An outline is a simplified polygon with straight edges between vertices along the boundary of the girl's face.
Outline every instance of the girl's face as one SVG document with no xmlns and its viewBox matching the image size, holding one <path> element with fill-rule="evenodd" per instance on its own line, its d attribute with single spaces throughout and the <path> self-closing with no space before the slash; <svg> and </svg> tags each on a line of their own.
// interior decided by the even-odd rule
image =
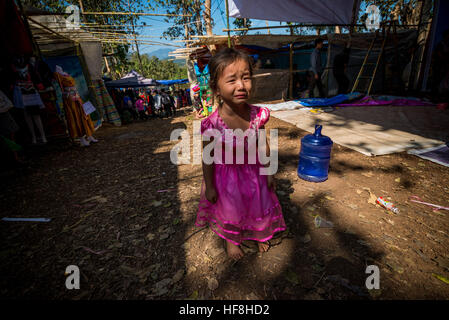
<svg viewBox="0 0 449 320">
<path fill-rule="evenodd" d="M 245 104 L 249 97 L 252 86 L 251 76 L 249 67 L 246 61 L 240 59 L 225 67 L 217 83 L 217 93 L 223 100 L 226 104 L 239 106 Z"/>
</svg>

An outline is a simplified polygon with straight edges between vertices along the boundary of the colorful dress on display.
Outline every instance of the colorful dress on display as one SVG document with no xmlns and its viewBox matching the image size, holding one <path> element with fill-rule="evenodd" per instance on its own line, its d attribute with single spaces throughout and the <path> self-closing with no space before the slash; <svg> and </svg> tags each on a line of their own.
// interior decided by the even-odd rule
<svg viewBox="0 0 449 320">
<path fill-rule="evenodd" d="M 112 99 L 104 84 L 103 79 L 93 80 L 92 81 L 95 87 L 96 95 L 98 106 L 103 112 L 106 121 L 115 125 L 116 126 L 121 126 L 121 121 L 120 116 Z"/>
<path fill-rule="evenodd" d="M 30 74 L 28 64 L 23 68 L 14 67 L 17 77 L 13 90 L 13 102 L 15 107 L 20 109 L 24 109 L 27 113 L 35 115 L 39 115 L 40 114 L 39 110 L 46 108 L 33 82 Z"/>
<path fill-rule="evenodd" d="M 55 76 L 60 84 L 62 92 L 64 109 L 67 121 L 67 125 L 70 136 L 73 138 L 83 137 L 85 134 L 87 137 L 92 136 L 95 130 L 94 125 L 89 115 L 86 115 L 83 108 L 83 102 L 78 93 L 74 78 L 69 75 L 62 75 L 56 71 Z"/>
<path fill-rule="evenodd" d="M 201 134 L 204 135 L 210 129 L 217 129 L 220 133 L 217 142 L 222 144 L 222 160 L 214 160 L 214 183 L 217 193 L 217 201 L 213 204 L 206 199 L 204 178 L 202 183 L 200 201 L 195 226 L 202 227 L 209 223 L 210 228 L 221 237 L 236 245 L 240 245 L 243 240 L 253 240 L 264 242 L 272 238 L 275 233 L 286 229 L 281 207 L 275 192 L 268 188 L 267 175 L 260 175 L 260 170 L 263 166 L 259 161 L 259 156 L 255 156 L 255 161 L 249 161 L 248 150 L 257 150 L 257 138 L 259 130 L 269 119 L 269 109 L 251 106 L 251 117 L 249 129 L 245 133 L 244 140 L 233 138 L 227 135 L 225 130 L 229 129 L 218 113 L 218 108 L 207 118 L 201 121 Z M 244 153 L 244 164 L 236 164 L 235 149 L 243 147 Z M 233 164 L 225 164 L 225 143 L 233 152 Z"/>
</svg>

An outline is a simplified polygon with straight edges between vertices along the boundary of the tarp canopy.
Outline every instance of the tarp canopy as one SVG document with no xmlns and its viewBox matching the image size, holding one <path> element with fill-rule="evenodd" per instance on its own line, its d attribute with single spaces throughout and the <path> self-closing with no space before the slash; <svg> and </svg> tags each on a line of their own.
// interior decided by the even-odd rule
<svg viewBox="0 0 449 320">
<path fill-rule="evenodd" d="M 168 80 L 157 80 L 157 83 L 160 85 L 167 85 L 167 86 L 175 84 L 182 84 L 189 83 L 189 81 L 186 77 L 186 79 Z"/>
<path fill-rule="evenodd" d="M 356 3 L 356 16 L 357 16 L 360 4 L 360 0 L 315 0 L 313 1 L 307 0 L 229 0 L 229 16 L 236 18 L 248 18 L 264 20 L 279 21 L 287 21 L 300 23 L 317 24 L 351 24 L 353 8 Z"/>
<path fill-rule="evenodd" d="M 148 79 L 144 77 L 137 72 L 133 70 L 120 79 L 111 81 L 105 82 L 106 87 L 120 88 L 139 87 L 154 86 L 159 85 L 157 81 L 153 79 Z"/>
</svg>

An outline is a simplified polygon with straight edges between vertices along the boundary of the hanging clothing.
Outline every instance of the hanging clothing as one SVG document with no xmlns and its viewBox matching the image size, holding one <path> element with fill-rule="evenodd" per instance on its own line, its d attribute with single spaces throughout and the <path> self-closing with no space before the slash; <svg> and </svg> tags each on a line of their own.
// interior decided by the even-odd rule
<svg viewBox="0 0 449 320">
<path fill-rule="evenodd" d="M 5 94 L 0 90 L 0 135 L 2 135 L 6 137 L 10 137 L 12 133 L 16 133 L 19 129 L 19 128 L 13 117 L 10 115 L 9 111 L 13 106 L 12 102 L 11 102 Z"/>
<path fill-rule="evenodd" d="M 14 1 L 0 1 L 0 28 L 2 32 L 0 34 L 0 45 L 2 49 L 0 53 L 0 58 L 17 55 L 31 55 L 33 52 L 32 43 L 19 11 Z"/>
<path fill-rule="evenodd" d="M 13 69 L 16 78 L 14 82 L 13 95 L 13 103 L 16 108 L 22 109 L 26 110 L 28 114 L 39 114 L 39 110 L 45 108 L 44 104 L 32 80 L 29 70 L 29 65 L 25 65 L 22 69 L 14 65 Z"/>
<path fill-rule="evenodd" d="M 111 97 L 108 92 L 104 84 L 104 80 L 98 79 L 100 80 L 92 80 L 95 87 L 96 96 L 97 100 L 98 108 L 103 110 L 104 117 L 106 121 L 115 125 L 116 126 L 121 126 L 121 121 L 120 116 Z"/>
<path fill-rule="evenodd" d="M 56 71 L 55 76 L 61 87 L 63 99 L 63 103 L 66 117 L 68 130 L 71 137 L 76 138 L 82 137 L 85 135 L 88 137 L 93 135 L 94 130 L 94 125 L 89 115 L 86 115 L 83 108 L 83 102 L 76 88 L 75 79 L 69 75 L 63 75 L 57 72 Z"/>
</svg>

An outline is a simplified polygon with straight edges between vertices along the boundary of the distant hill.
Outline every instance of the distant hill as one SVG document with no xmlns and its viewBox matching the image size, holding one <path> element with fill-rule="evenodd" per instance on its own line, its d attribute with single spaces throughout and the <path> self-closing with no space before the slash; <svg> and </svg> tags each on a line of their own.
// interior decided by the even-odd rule
<svg viewBox="0 0 449 320">
<path fill-rule="evenodd" d="M 147 53 L 149 57 L 154 56 L 162 60 L 164 59 L 168 59 L 169 58 L 168 53 L 169 55 L 169 52 L 173 51 L 173 49 L 167 48 L 163 48 Z"/>
<path fill-rule="evenodd" d="M 162 48 L 148 53 L 147 54 L 149 57 L 154 56 L 161 60 L 165 60 L 167 59 L 174 58 L 167 55 L 172 51 L 175 49 L 167 48 Z M 185 64 L 185 60 L 183 59 L 179 60 L 174 60 L 174 64 L 175 63 L 182 66 L 186 65 Z"/>
</svg>

